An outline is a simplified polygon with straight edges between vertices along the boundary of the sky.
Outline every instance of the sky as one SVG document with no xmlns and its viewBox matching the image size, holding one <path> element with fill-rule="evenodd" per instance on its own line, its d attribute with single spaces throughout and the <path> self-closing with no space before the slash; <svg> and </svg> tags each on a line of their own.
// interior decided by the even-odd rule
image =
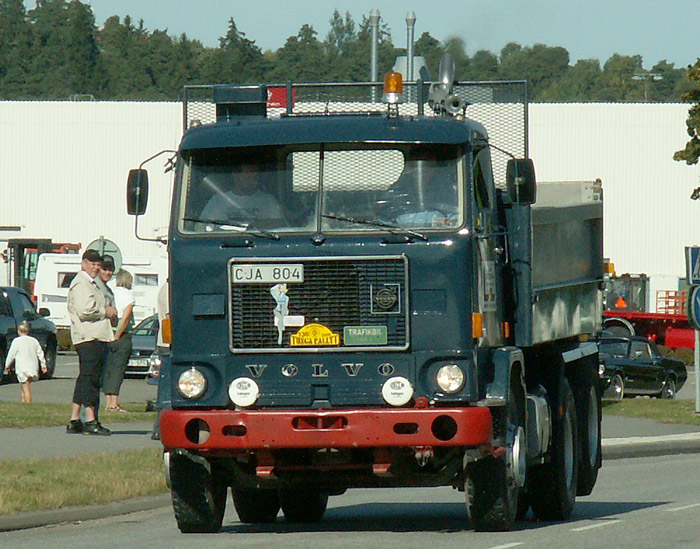
<svg viewBox="0 0 700 549">
<path fill-rule="evenodd" d="M 424 31 L 441 41 L 453 35 L 463 39 L 469 56 L 482 49 L 498 54 L 509 41 L 532 47 L 536 43 L 567 48 L 573 65 L 578 59 L 598 59 L 602 66 L 612 54 L 642 55 L 644 68 L 649 69 L 659 61 L 665 60 L 679 68 L 695 63 L 700 56 L 696 19 L 700 13 L 699 0 L 676 0 L 669 2 L 649 0 L 438 0 L 433 2 L 404 0 L 267 0 L 81 0 L 91 6 L 99 26 L 111 15 L 130 16 L 136 23 L 142 18 L 147 30 L 167 30 L 172 37 L 186 33 L 190 39 L 198 39 L 206 46 L 215 47 L 227 32 L 229 19 L 233 18 L 238 29 L 263 50 L 275 50 L 283 46 L 287 38 L 297 34 L 302 25 L 309 24 L 317 31 L 319 40 L 325 39 L 330 27 L 329 22 L 335 9 L 344 17 L 348 11 L 357 25 L 374 9 L 380 10 L 381 22 L 388 26 L 394 46 L 405 47 L 407 38 L 405 17 L 409 11 L 416 15 L 415 34 L 416 40 Z M 24 2 L 30 10 L 36 3 L 28 0 Z"/>
</svg>

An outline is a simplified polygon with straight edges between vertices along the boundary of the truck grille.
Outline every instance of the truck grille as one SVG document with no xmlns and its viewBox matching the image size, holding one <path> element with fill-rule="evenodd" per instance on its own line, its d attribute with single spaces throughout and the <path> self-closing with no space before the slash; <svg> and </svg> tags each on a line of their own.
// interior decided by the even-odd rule
<svg viewBox="0 0 700 549">
<path fill-rule="evenodd" d="M 339 337 L 332 343 L 327 342 L 317 347 L 329 350 L 357 351 L 361 348 L 404 349 L 408 347 L 407 306 L 407 263 L 405 257 L 293 258 L 231 261 L 229 271 L 230 289 L 231 351 L 290 351 L 303 352 L 316 345 L 293 345 L 291 339 L 304 326 L 317 323 Z M 273 311 L 277 303 L 270 292 L 275 283 L 235 283 L 231 270 L 242 263 L 265 266 L 279 264 L 302 264 L 304 272 L 303 282 L 291 282 L 287 284 L 288 316 L 280 345 Z M 364 344 L 362 339 L 344 339 L 345 328 L 379 328 L 381 336 L 387 337 L 385 342 L 372 337 Z"/>
</svg>

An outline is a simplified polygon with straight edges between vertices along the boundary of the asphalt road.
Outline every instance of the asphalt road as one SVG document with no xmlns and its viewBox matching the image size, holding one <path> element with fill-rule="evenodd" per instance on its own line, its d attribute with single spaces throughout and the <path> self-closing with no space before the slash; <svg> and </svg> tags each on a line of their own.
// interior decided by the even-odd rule
<svg viewBox="0 0 700 549">
<path fill-rule="evenodd" d="M 565 547 L 569 549 L 586 549 L 603 546 L 608 549 L 625 548 L 697 548 L 699 543 L 698 524 L 700 517 L 700 455 L 619 460 L 609 463 L 601 470 L 598 483 L 591 496 L 578 499 L 571 519 L 560 523 L 536 522 L 530 514 L 509 533 L 475 533 L 466 526 L 463 494 L 449 488 L 352 490 L 343 495 L 331 498 L 326 516 L 321 523 L 303 526 L 287 524 L 281 516 L 272 525 L 246 525 L 239 522 L 229 498 L 222 530 L 219 534 L 185 535 L 179 533 L 170 506 L 128 515 L 26 530 L 0 533 L 0 546 L 42 549 L 46 547 L 89 548 L 105 544 L 133 547 L 161 547 L 184 548 L 204 546 L 211 549 L 229 547 L 321 547 L 325 549 L 355 547 L 410 548 L 526 548 Z"/>
</svg>

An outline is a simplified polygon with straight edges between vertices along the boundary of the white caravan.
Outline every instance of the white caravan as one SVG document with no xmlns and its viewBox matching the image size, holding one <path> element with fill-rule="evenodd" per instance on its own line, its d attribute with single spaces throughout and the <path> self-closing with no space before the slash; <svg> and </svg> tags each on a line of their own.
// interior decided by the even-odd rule
<svg viewBox="0 0 700 549">
<path fill-rule="evenodd" d="M 71 326 L 66 307 L 67 295 L 71 282 L 81 268 L 81 254 L 60 254 L 46 253 L 39 256 L 34 290 L 37 301 L 37 308 L 47 308 L 50 312 L 48 318 L 59 328 Z M 156 312 L 158 291 L 161 285 L 166 282 L 168 269 L 167 258 L 159 257 L 157 258 L 124 258 L 122 267 L 132 274 L 134 279 L 132 289 L 135 296 L 134 319 L 137 323 Z M 109 286 L 115 288 L 114 278 L 110 281 Z"/>
</svg>

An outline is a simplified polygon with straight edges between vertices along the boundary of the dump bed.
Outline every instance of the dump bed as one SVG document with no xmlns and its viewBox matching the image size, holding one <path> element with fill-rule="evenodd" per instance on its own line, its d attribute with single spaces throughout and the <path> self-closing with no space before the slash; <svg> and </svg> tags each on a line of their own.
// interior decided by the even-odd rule
<svg viewBox="0 0 700 549">
<path fill-rule="evenodd" d="M 594 332 L 600 328 L 602 316 L 601 287 L 603 276 L 603 211 L 601 182 L 597 181 L 583 181 L 538 183 L 536 204 L 528 208 L 515 208 L 516 221 L 521 229 L 529 224 L 531 230 L 519 230 L 511 236 L 512 262 L 517 273 L 516 282 L 516 345 L 525 347 L 545 342 Z"/>
</svg>

